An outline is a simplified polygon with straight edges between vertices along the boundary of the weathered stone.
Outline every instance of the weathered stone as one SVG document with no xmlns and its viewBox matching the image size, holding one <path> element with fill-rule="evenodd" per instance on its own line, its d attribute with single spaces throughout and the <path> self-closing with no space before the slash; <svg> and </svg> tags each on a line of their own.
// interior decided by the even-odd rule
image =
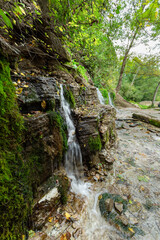
<svg viewBox="0 0 160 240">
<path fill-rule="evenodd" d="M 63 143 L 61 133 L 60 134 L 59 129 L 54 122 L 52 126 L 51 127 L 49 118 L 47 113 L 43 114 L 41 113 L 37 115 L 36 114 L 31 117 L 26 117 L 25 120 L 26 132 L 25 137 L 24 150 L 24 154 L 26 159 L 36 159 L 38 165 L 38 167 L 40 163 L 40 169 L 38 169 L 36 165 L 32 165 L 36 168 L 35 177 L 37 183 L 35 181 L 35 184 L 40 184 L 41 183 L 48 179 L 52 174 L 53 170 L 57 168 L 60 160 L 60 156 L 62 156 L 63 152 Z M 36 164 L 36 162 L 33 163 Z"/>
<path fill-rule="evenodd" d="M 109 199 L 111 198 L 105 200 L 105 207 L 107 212 L 111 212 L 113 208 L 114 203 L 113 199 Z"/>
<path fill-rule="evenodd" d="M 106 169 L 111 169 L 113 164 L 114 159 L 109 157 L 109 153 L 106 150 L 113 146 L 116 140 L 115 125 L 114 120 L 115 122 L 115 113 L 114 109 L 109 106 L 105 105 L 100 105 L 99 103 L 99 105 L 87 107 L 76 108 L 74 111 L 74 117 L 75 123 L 77 127 L 77 137 L 81 147 L 84 162 L 91 167 L 95 166 L 102 161 L 102 162 L 106 160 L 108 161 L 106 163 L 107 165 Z M 97 141 L 95 146 L 92 150 L 90 143 L 96 141 Z M 101 148 L 102 150 L 101 154 L 99 154 Z"/>
<path fill-rule="evenodd" d="M 121 221 L 125 226 L 127 226 L 129 222 L 128 221 L 127 217 L 124 215 L 118 215 L 116 218 L 116 219 Z"/>
<path fill-rule="evenodd" d="M 55 78 L 51 77 L 37 77 L 29 76 L 25 77 L 19 76 L 14 76 L 13 81 L 17 83 L 19 88 L 23 89 L 21 94 L 18 95 L 18 102 L 22 113 L 28 113 L 32 111 L 44 111 L 51 110 L 59 108 L 60 104 L 60 98 L 58 92 L 58 88 L 57 83 Z M 29 86 L 26 88 L 22 86 Z M 44 102 L 44 105 L 42 105 L 42 102 Z"/>
<path fill-rule="evenodd" d="M 121 214 L 123 210 L 123 204 L 118 202 L 115 202 L 115 208 L 118 212 L 119 213 Z"/>
</svg>

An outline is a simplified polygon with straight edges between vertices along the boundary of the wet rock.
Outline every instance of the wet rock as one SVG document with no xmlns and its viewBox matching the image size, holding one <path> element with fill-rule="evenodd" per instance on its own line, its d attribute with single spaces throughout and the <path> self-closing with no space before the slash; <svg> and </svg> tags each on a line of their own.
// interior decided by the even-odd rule
<svg viewBox="0 0 160 240">
<path fill-rule="evenodd" d="M 55 121 L 54 123 L 54 120 L 52 125 L 50 125 L 50 119 L 48 113 L 41 113 L 38 115 L 34 115 L 31 117 L 25 118 L 25 125 L 26 129 L 25 133 L 24 152 L 25 159 L 33 159 L 33 164 L 35 179 L 36 177 L 35 185 L 39 185 L 41 183 L 45 181 L 50 177 L 52 176 L 53 170 L 57 167 L 60 160 L 59 156 L 63 156 L 63 141 L 62 136 L 59 130 L 59 126 L 58 128 Z"/>
<path fill-rule="evenodd" d="M 77 228 L 79 229 L 75 229 L 77 230 L 72 234 L 75 239 L 77 239 L 82 233 L 82 229 L 81 228 Z"/>
<path fill-rule="evenodd" d="M 137 218 L 133 217 L 130 217 L 129 220 L 130 224 L 134 224 L 132 225 L 138 224 L 138 222 Z"/>
<path fill-rule="evenodd" d="M 107 212 L 111 212 L 113 208 L 114 203 L 113 199 L 106 199 L 105 202 L 105 207 Z"/>
<path fill-rule="evenodd" d="M 29 76 L 25 77 L 21 76 L 14 76 L 13 81 L 18 83 L 20 81 L 20 87 L 23 89 L 21 94 L 18 95 L 18 102 L 22 113 L 28 113 L 32 111 L 46 111 L 56 109 L 60 106 L 60 97 L 58 93 L 58 89 L 57 82 L 56 78 L 52 77 L 44 77 L 36 76 L 38 77 Z M 27 85 L 29 87 L 25 88 L 24 89 L 23 85 Z M 41 105 L 43 101 L 45 101 L 45 105 Z"/>
<path fill-rule="evenodd" d="M 121 214 L 123 210 L 123 204 L 118 202 L 115 202 L 114 206 L 115 204 L 115 208 L 118 212 L 119 213 Z"/>
<path fill-rule="evenodd" d="M 98 155 L 102 148 L 103 150 L 108 149 L 114 145 L 116 140 L 115 125 L 115 113 L 114 109 L 109 106 L 98 105 L 92 106 L 88 107 L 76 108 L 74 111 L 74 118 L 77 128 L 77 135 L 81 148 L 84 162 L 91 167 L 96 166 L 98 162 L 99 163 L 103 161 L 105 161 L 106 156 L 108 156 L 108 153 L 104 151 L 105 153 L 104 155 L 102 150 L 102 155 Z M 106 164 L 111 165 L 113 165 L 113 161 L 108 158 Z"/>
<path fill-rule="evenodd" d="M 121 221 L 125 226 L 127 226 L 129 222 L 128 221 L 127 217 L 124 215 L 120 215 L 119 217 L 119 214 L 116 218 L 116 219 Z"/>
</svg>

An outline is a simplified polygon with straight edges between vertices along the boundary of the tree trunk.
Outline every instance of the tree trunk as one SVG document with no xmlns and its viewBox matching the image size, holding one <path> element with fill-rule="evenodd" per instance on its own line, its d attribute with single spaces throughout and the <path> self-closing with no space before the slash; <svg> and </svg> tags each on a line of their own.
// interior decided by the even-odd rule
<svg viewBox="0 0 160 240">
<path fill-rule="evenodd" d="M 135 74 L 131 83 L 131 86 L 133 86 L 134 82 L 139 71 L 140 67 L 138 67 L 137 70 L 136 74 Z"/>
<path fill-rule="evenodd" d="M 158 90 L 160 86 L 160 82 L 159 82 L 155 90 L 152 102 L 152 107 L 154 107 L 156 97 Z"/>
<path fill-rule="evenodd" d="M 138 32 L 138 28 L 137 28 L 134 34 L 130 44 L 128 48 L 125 53 L 122 64 L 119 77 L 118 83 L 116 88 L 116 92 L 119 92 L 120 89 L 122 84 L 122 79 L 124 71 L 126 64 L 126 63 L 130 49 L 132 48 L 133 44 L 134 41 Z"/>
</svg>

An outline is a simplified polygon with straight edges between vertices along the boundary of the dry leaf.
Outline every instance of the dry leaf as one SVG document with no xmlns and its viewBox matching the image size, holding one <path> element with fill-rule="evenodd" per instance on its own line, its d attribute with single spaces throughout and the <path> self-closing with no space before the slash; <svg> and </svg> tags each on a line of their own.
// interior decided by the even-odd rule
<svg viewBox="0 0 160 240">
<path fill-rule="evenodd" d="M 53 220 L 53 217 L 49 217 L 48 220 L 50 222 L 54 221 Z"/>
<path fill-rule="evenodd" d="M 26 88 L 30 87 L 27 85 L 22 86 L 25 88 Z"/>
<path fill-rule="evenodd" d="M 21 94 L 23 90 L 23 88 L 18 88 L 16 91 L 17 94 Z"/>
<path fill-rule="evenodd" d="M 68 212 L 65 212 L 65 216 L 67 220 L 69 220 L 71 216 Z"/>
<path fill-rule="evenodd" d="M 41 106 L 44 110 L 46 107 L 46 103 L 44 99 L 41 103 Z"/>
<path fill-rule="evenodd" d="M 135 233 L 135 231 L 131 228 L 129 228 L 127 229 L 133 233 Z"/>
</svg>

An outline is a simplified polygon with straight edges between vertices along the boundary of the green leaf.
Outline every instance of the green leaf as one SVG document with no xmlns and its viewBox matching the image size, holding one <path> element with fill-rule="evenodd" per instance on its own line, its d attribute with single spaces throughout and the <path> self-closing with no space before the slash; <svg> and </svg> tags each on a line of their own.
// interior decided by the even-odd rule
<svg viewBox="0 0 160 240">
<path fill-rule="evenodd" d="M 0 15 L 1 15 L 4 22 L 6 26 L 13 29 L 13 26 L 10 20 L 6 15 L 2 9 L 0 9 Z"/>
</svg>

